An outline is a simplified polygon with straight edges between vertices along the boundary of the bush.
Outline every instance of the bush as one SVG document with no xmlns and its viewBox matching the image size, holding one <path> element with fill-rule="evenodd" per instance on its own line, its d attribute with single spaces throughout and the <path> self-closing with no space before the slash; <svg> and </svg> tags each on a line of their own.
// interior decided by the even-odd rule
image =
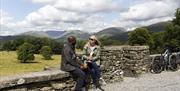
<svg viewBox="0 0 180 91">
<path fill-rule="evenodd" d="M 86 43 L 86 41 L 82 40 L 81 40 L 77 41 L 77 43 L 76 48 L 79 49 L 83 50 L 83 48 Z"/>
<path fill-rule="evenodd" d="M 27 61 L 34 60 L 33 47 L 33 45 L 28 43 L 25 43 L 19 47 L 17 53 L 18 57 L 18 61 L 19 59 L 21 63 L 26 63 Z"/>
<path fill-rule="evenodd" d="M 50 47 L 48 46 L 43 46 L 40 51 L 40 52 L 44 58 L 45 60 L 49 60 L 53 58 L 51 58 L 52 54 L 52 51 Z"/>
<path fill-rule="evenodd" d="M 130 32 L 128 35 L 128 41 L 130 45 L 152 45 L 153 43 L 153 41 L 150 34 L 148 30 L 144 28 L 136 28 L 135 30 Z"/>
</svg>

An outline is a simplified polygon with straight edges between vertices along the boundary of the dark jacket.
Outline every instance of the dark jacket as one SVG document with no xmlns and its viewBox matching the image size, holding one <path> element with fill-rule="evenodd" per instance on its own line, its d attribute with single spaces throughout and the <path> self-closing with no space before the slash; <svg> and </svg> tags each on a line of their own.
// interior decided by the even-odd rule
<svg viewBox="0 0 180 91">
<path fill-rule="evenodd" d="M 77 60 L 76 62 L 76 57 L 74 45 L 73 47 L 72 45 L 68 43 L 66 44 L 65 44 L 61 54 L 61 70 L 66 71 L 70 71 L 75 70 L 75 67 L 79 67 L 80 69 L 80 62 L 79 64 Z"/>
</svg>

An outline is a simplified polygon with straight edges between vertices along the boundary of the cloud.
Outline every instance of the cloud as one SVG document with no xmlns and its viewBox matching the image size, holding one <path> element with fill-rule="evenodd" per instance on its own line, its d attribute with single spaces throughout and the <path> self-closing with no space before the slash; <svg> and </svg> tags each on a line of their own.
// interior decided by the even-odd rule
<svg viewBox="0 0 180 91">
<path fill-rule="evenodd" d="M 55 30 L 53 29 L 58 30 L 80 30 L 88 32 L 92 32 L 99 31 L 101 29 L 102 29 L 108 25 L 103 19 L 104 17 L 97 14 L 93 14 L 95 15 L 88 15 L 90 16 L 85 15 L 83 19 L 82 17 L 82 21 L 80 18 L 80 20 L 78 20 L 82 22 L 77 22 L 73 21 L 72 20 L 68 22 L 66 21 L 58 21 L 61 19 L 53 19 L 53 21 L 49 21 L 49 20 L 46 21 L 45 19 L 38 22 L 31 22 L 31 24 L 35 30 L 35 28 L 38 30 Z M 75 17 L 77 16 L 72 16 Z M 68 17 L 67 15 L 66 17 Z"/>
<path fill-rule="evenodd" d="M 27 15 L 24 21 L 22 21 L 27 23 L 25 24 L 30 24 L 27 26 L 31 26 L 33 29 L 34 30 L 49 30 L 53 29 L 58 30 L 69 30 L 73 29 L 76 30 L 78 29 L 89 32 L 92 31 L 90 32 L 96 31 L 102 29 L 108 25 L 104 20 L 105 17 L 96 12 L 97 13 L 86 13 L 71 11 L 57 8 L 54 6 L 50 4 L 44 6 L 38 10 Z M 19 24 L 22 25 L 21 21 Z"/>
<path fill-rule="evenodd" d="M 62 30 L 66 30 L 70 28 L 68 27 L 72 27 L 72 26 L 77 28 L 76 26 L 83 23 L 90 15 L 88 14 L 84 14 L 76 12 L 72 12 L 63 10 L 60 10 L 51 5 L 47 5 L 43 7 L 36 11 L 31 13 L 26 17 L 24 22 L 26 22 L 33 28 L 37 30 L 42 30 L 40 31 L 45 30 L 51 29 Z M 83 26 L 79 26 L 79 28 L 81 27 L 85 27 Z"/>
<path fill-rule="evenodd" d="M 123 21 L 125 20 L 118 21 L 114 21 L 113 24 L 115 26 L 123 27 L 127 29 L 127 30 L 131 30 L 137 28 L 135 27 L 147 26 L 151 24 L 153 24 L 159 22 L 164 22 L 170 20 L 172 20 L 172 17 L 168 17 L 170 16 L 167 17 L 155 18 L 143 21 L 144 20 L 140 21 L 129 20 Z"/>
<path fill-rule="evenodd" d="M 119 5 L 120 4 L 112 0 L 32 0 L 33 3 L 48 4 L 50 4 L 57 8 L 62 10 L 71 11 L 85 13 L 103 12 L 110 11 L 120 11 L 124 9 Z"/>
<path fill-rule="evenodd" d="M 131 6 L 128 11 L 123 12 L 119 14 L 119 19 L 113 22 L 115 26 L 119 26 L 124 27 L 128 29 L 131 29 L 135 27 L 143 26 L 148 25 L 159 22 L 164 21 L 171 20 L 174 16 L 174 15 L 176 8 L 180 7 L 179 1 L 177 0 L 152 0 L 147 2 L 147 0 L 145 3 L 145 0 L 141 0 L 137 2 L 135 2 L 136 4 Z"/>
<path fill-rule="evenodd" d="M 32 29 L 31 25 L 30 27 L 29 24 L 25 21 L 21 21 L 17 22 L 13 20 L 15 19 L 9 15 L 9 13 L 2 10 L 0 10 L 0 15 L 1 13 L 0 20 L 0 27 L 1 25 L 0 30 L 0 35 L 4 35 L 2 36 L 7 35 L 12 35 L 24 32 Z"/>
<path fill-rule="evenodd" d="M 162 17 L 171 16 L 173 15 L 175 10 L 178 6 L 176 3 L 170 2 L 173 0 L 169 1 L 171 0 L 168 0 L 164 1 L 153 1 L 140 4 L 135 5 L 131 7 L 130 7 L 129 11 L 122 13 L 119 15 L 125 20 L 146 20 L 154 18 Z"/>
<path fill-rule="evenodd" d="M 0 34 L 3 35 L 11 34 L 9 33 L 13 31 L 8 31 L 10 30 L 9 27 L 13 26 L 12 19 L 13 21 L 13 18 L 9 16 L 10 15 L 6 12 L 2 10 L 0 10 L 0 27 L 1 25 L 0 30 Z"/>
<path fill-rule="evenodd" d="M 26 18 L 27 21 L 35 25 L 45 25 L 52 24 L 60 22 L 73 23 L 78 23 L 83 21 L 88 15 L 82 14 L 80 14 L 76 12 L 70 12 L 62 10 L 58 10 L 58 9 L 50 5 L 47 5 L 43 7 L 38 10 L 38 11 L 30 13 Z"/>
<path fill-rule="evenodd" d="M 61 9 L 71 11 L 79 12 L 84 13 L 88 13 L 101 12 L 114 11 L 118 11 L 123 10 L 121 6 L 117 5 L 119 4 L 112 1 L 114 0 L 58 0 L 55 4 L 54 6 L 59 9 Z"/>
<path fill-rule="evenodd" d="M 14 19 L 8 15 L 8 13 L 2 10 L 0 10 L 0 24 L 1 26 L 5 25 L 9 23 Z"/>
<path fill-rule="evenodd" d="M 92 15 L 86 19 L 87 20 L 82 23 L 74 24 L 69 25 L 67 28 L 68 30 L 75 29 L 75 30 L 78 29 L 83 30 L 81 31 L 92 32 L 96 32 L 101 30 L 107 27 L 108 27 L 112 26 L 104 20 L 104 16 L 100 15 L 99 15 L 95 14 L 97 15 Z"/>
<path fill-rule="evenodd" d="M 36 3 L 47 4 L 51 3 L 51 4 L 57 1 L 58 0 L 30 0 L 34 3 Z"/>
</svg>

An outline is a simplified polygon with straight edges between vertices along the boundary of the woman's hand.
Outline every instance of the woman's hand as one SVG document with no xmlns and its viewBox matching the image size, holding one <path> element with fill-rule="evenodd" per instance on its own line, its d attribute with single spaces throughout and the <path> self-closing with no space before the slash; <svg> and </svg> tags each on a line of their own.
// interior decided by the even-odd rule
<svg viewBox="0 0 180 91">
<path fill-rule="evenodd" d="M 90 63 L 93 61 L 89 60 L 86 62 Z"/>
<path fill-rule="evenodd" d="M 93 58 L 92 57 L 88 57 L 88 60 L 92 60 Z"/>
<path fill-rule="evenodd" d="M 84 64 L 79 67 L 82 69 L 87 69 L 88 65 L 87 67 L 87 63 Z"/>
<path fill-rule="evenodd" d="M 83 67 L 86 69 L 88 67 L 87 64 L 88 63 L 84 63 Z"/>
</svg>

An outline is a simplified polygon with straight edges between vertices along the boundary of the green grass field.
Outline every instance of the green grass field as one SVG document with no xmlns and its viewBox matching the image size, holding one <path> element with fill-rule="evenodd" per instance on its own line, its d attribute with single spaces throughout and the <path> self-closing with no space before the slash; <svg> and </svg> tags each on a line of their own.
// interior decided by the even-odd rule
<svg viewBox="0 0 180 91">
<path fill-rule="evenodd" d="M 60 64 L 60 55 L 54 55 L 52 56 L 53 60 L 44 60 L 42 56 L 40 55 L 35 55 L 35 60 L 30 63 L 20 63 L 19 59 L 18 61 L 17 59 L 17 55 L 15 51 L 5 52 L 7 51 L 1 51 L 0 54 L 0 76 L 4 76 L 17 74 L 24 73 L 39 71 L 42 71 L 43 70 L 45 66 L 56 67 L 58 67 Z"/>
</svg>

